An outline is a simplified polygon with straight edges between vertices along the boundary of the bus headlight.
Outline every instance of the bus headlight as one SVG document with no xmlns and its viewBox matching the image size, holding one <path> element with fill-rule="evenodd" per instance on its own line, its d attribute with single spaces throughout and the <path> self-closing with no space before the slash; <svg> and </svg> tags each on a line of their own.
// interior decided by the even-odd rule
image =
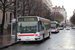
<svg viewBox="0 0 75 50">
<path fill-rule="evenodd" d="M 19 38 L 19 36 L 16 37 Z"/>
</svg>

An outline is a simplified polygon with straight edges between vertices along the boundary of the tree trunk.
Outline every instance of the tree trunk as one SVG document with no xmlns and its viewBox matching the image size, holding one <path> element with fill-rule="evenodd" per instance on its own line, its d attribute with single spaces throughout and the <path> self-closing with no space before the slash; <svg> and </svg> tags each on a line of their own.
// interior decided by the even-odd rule
<svg viewBox="0 0 75 50">
<path fill-rule="evenodd" d="M 14 10 L 14 18 L 16 18 L 16 1 L 14 1 L 14 7 L 15 5 Z"/>
<path fill-rule="evenodd" d="M 5 19 L 5 2 L 4 0 L 3 7 L 3 15 L 1 27 L 1 34 L 3 34 L 3 30 Z"/>
<path fill-rule="evenodd" d="M 30 9 L 29 12 L 29 17 L 31 14 L 30 13 Z"/>
<path fill-rule="evenodd" d="M 25 14 L 25 0 L 23 0 L 23 17 Z"/>
</svg>

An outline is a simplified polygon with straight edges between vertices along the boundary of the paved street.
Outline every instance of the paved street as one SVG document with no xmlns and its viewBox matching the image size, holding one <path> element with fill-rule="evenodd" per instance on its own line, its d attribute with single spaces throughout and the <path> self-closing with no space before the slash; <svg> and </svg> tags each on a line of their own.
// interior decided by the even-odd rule
<svg viewBox="0 0 75 50">
<path fill-rule="evenodd" d="M 43 43 L 38 42 L 40 43 L 36 42 L 30 42 L 26 43 L 26 42 L 15 45 L 5 49 L 3 50 L 75 50 L 75 29 L 66 30 L 64 29 L 65 30 L 60 30 L 60 32 L 55 34 L 55 33 L 52 34 L 50 39 L 46 39 Z"/>
</svg>

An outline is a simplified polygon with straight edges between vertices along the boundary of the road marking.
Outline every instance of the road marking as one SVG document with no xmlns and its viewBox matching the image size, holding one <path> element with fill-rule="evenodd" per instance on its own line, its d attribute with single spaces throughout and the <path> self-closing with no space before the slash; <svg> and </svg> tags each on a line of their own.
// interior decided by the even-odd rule
<svg viewBox="0 0 75 50">
<path fill-rule="evenodd" d="M 56 38 L 58 39 L 54 41 L 50 48 L 52 48 L 55 43 L 55 42 L 59 40 L 59 38 Z M 62 33 L 61 35 L 58 37 L 61 37 Z"/>
</svg>

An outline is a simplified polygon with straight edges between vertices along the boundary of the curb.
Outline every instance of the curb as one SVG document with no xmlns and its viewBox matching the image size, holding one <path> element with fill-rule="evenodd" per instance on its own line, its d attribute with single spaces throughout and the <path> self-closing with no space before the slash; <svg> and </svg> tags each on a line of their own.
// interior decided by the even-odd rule
<svg viewBox="0 0 75 50">
<path fill-rule="evenodd" d="M 19 43 L 21 42 L 19 41 L 11 44 L 9 44 L 5 46 L 0 47 L 0 50 L 2 50 L 9 47 Z"/>
</svg>

